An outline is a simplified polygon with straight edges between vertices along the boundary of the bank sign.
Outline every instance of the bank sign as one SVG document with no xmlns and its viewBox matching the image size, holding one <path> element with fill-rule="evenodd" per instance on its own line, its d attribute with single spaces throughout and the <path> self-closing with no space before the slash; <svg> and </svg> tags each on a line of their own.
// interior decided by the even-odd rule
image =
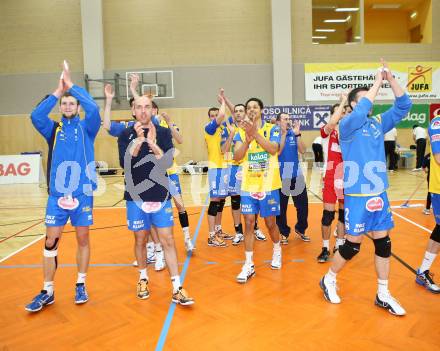
<svg viewBox="0 0 440 351">
<path fill-rule="evenodd" d="M 415 125 L 419 125 L 425 128 L 429 127 L 428 126 L 429 122 L 430 104 L 413 104 L 411 109 L 409 113 L 405 117 L 395 128 L 402 129 L 411 128 Z M 392 107 L 392 105 L 384 104 L 382 105 L 374 105 L 373 110 L 374 115 L 385 112 Z"/>
<path fill-rule="evenodd" d="M 292 120 L 299 120 L 301 126 L 301 130 L 316 130 L 327 124 L 330 117 L 330 113 L 331 105 L 293 105 L 295 106 L 289 105 L 291 106 L 268 106 L 263 109 L 263 117 L 266 121 L 270 121 L 272 118 L 276 118 L 279 113 L 287 113 Z"/>
<path fill-rule="evenodd" d="M 340 94 L 357 87 L 364 86 L 371 87 L 374 82 L 376 73 L 380 63 L 323 63 L 305 64 L 305 83 L 306 101 L 334 101 L 339 100 Z M 405 88 L 412 99 L 440 99 L 440 62 L 390 62 L 389 66 L 395 78 L 400 85 Z M 376 100 L 394 100 L 394 96 L 388 82 L 384 81 L 378 94 Z"/>
</svg>

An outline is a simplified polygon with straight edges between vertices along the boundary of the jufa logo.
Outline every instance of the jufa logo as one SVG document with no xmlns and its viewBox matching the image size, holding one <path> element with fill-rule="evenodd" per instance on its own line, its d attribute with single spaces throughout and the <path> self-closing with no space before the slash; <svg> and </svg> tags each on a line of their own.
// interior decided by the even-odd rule
<svg viewBox="0 0 440 351">
<path fill-rule="evenodd" d="M 420 65 L 415 66 L 417 67 L 408 67 L 408 85 L 407 83 L 408 92 L 430 92 L 432 89 L 432 67 L 424 67 Z"/>
</svg>

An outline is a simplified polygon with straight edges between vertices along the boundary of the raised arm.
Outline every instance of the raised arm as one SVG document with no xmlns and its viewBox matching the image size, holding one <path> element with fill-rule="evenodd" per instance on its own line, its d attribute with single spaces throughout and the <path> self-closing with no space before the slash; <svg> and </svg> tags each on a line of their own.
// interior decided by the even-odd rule
<svg viewBox="0 0 440 351">
<path fill-rule="evenodd" d="M 138 99 L 140 97 L 137 91 L 138 84 L 140 79 L 139 75 L 135 74 L 131 74 L 129 78 L 130 78 L 130 89 L 132 96 L 136 99 Z"/>
<path fill-rule="evenodd" d="M 232 114 L 234 114 L 235 106 L 224 93 L 224 89 L 222 88 L 221 87 L 219 96 L 223 98 L 225 102 L 227 107 L 231 113 Z M 221 102 L 219 98 L 219 102 L 221 105 Z"/>
<path fill-rule="evenodd" d="M 295 120 L 292 127 L 294 134 L 296 138 L 298 148 L 298 152 L 301 154 L 303 154 L 306 152 L 306 148 L 305 144 L 302 139 L 301 136 L 300 124 L 298 120 Z"/>
<path fill-rule="evenodd" d="M 347 94 L 341 94 L 340 103 L 338 107 L 337 107 L 327 123 L 324 127 L 324 130 L 325 134 L 329 135 L 336 127 L 343 115 L 347 101 Z"/>
<path fill-rule="evenodd" d="M 171 132 L 172 137 L 178 144 L 182 144 L 183 142 L 183 137 L 176 125 L 172 122 L 170 117 L 169 116 L 166 112 L 162 112 L 161 115 L 167 124 Z"/>
<path fill-rule="evenodd" d="M 230 121 L 226 121 L 227 127 L 228 128 L 224 128 L 223 135 L 222 134 L 221 150 L 222 154 L 224 154 L 230 151 L 231 147 L 235 134 L 235 128 L 228 122 Z"/>
<path fill-rule="evenodd" d="M 62 79 L 59 79 L 58 85 L 56 89 L 52 94 L 45 97 L 34 109 L 31 114 L 31 119 L 32 123 L 39 133 L 47 140 L 51 137 L 54 124 L 54 121 L 49 118 L 49 114 L 56 105 L 58 100 L 63 94 L 66 88 Z"/>
<path fill-rule="evenodd" d="M 106 84 L 105 87 L 104 91 L 106 100 L 105 99 L 104 115 L 103 122 L 103 126 L 109 133 L 111 126 L 111 109 L 112 101 L 114 97 L 114 92 L 112 88 L 111 84 Z"/>
</svg>

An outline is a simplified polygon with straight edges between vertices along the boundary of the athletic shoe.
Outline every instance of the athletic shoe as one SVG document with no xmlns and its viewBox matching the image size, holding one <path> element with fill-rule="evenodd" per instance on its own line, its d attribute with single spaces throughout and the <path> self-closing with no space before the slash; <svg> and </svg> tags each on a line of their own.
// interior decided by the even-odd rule
<svg viewBox="0 0 440 351">
<path fill-rule="evenodd" d="M 423 211 L 423 214 L 428 215 L 432 214 L 431 213 L 431 210 L 430 209 L 426 209 L 426 207 Z"/>
<path fill-rule="evenodd" d="M 181 287 L 179 287 L 179 289 L 175 292 L 173 293 L 172 298 L 172 302 L 179 304 L 183 306 L 193 305 L 195 302 L 193 298 L 189 297 L 187 292 L 186 291 L 186 290 Z"/>
<path fill-rule="evenodd" d="M 146 259 L 147 264 L 151 264 L 156 262 L 156 255 L 154 245 L 151 250 L 147 245 L 147 261 Z"/>
<path fill-rule="evenodd" d="M 188 254 L 192 253 L 195 249 L 195 248 L 190 238 L 186 238 L 188 239 L 185 239 L 185 247 L 187 254 Z"/>
<path fill-rule="evenodd" d="M 288 243 L 288 237 L 281 234 L 280 233 L 281 238 L 280 243 L 283 245 L 287 245 Z"/>
<path fill-rule="evenodd" d="M 255 275 L 255 271 L 254 266 L 253 264 L 249 264 L 245 263 L 242 267 L 242 269 L 241 271 L 236 278 L 237 282 L 242 283 L 246 283 L 251 277 Z"/>
<path fill-rule="evenodd" d="M 306 233 L 300 233 L 299 231 L 295 230 L 295 232 L 300 238 L 302 240 L 305 242 L 309 242 L 311 241 L 310 237 L 305 234 Z"/>
<path fill-rule="evenodd" d="M 433 274 L 429 272 L 429 270 L 423 271 L 425 272 L 419 272 L 421 271 L 417 270 L 416 281 L 418 284 L 423 286 L 428 290 L 433 293 L 438 294 L 440 293 L 440 287 L 434 283 L 433 279 Z"/>
<path fill-rule="evenodd" d="M 235 237 L 233 235 L 223 232 L 223 230 L 219 230 L 218 232 L 217 230 L 217 235 L 221 237 L 224 240 L 231 240 Z"/>
<path fill-rule="evenodd" d="M 77 283 L 75 289 L 75 304 L 83 304 L 87 302 L 88 300 L 88 295 L 84 283 Z"/>
<path fill-rule="evenodd" d="M 273 254 L 271 264 L 271 268 L 275 270 L 276 269 L 281 269 L 282 263 L 282 255 L 281 250 L 273 250 Z"/>
<path fill-rule="evenodd" d="M 150 295 L 148 287 L 148 280 L 146 279 L 141 279 L 137 284 L 137 297 L 140 299 L 148 299 Z"/>
<path fill-rule="evenodd" d="M 211 237 L 210 235 L 208 238 L 208 246 L 217 247 L 226 247 L 227 245 L 225 241 L 224 241 L 222 237 L 221 237 L 217 234 L 215 234 L 215 235 Z"/>
<path fill-rule="evenodd" d="M 325 276 L 321 278 L 320 285 L 320 286 L 324 293 L 324 296 L 326 300 L 334 304 L 338 304 L 341 302 L 340 298 L 337 293 L 337 287 L 336 280 L 328 282 L 326 282 L 325 277 Z"/>
<path fill-rule="evenodd" d="M 325 247 L 323 247 L 321 252 L 319 256 L 317 257 L 317 261 L 320 263 L 324 263 L 329 261 L 330 257 L 330 253 L 328 249 Z"/>
<path fill-rule="evenodd" d="M 267 239 L 263 232 L 258 228 L 259 229 L 255 229 L 254 232 L 255 238 L 259 241 L 266 241 Z"/>
<path fill-rule="evenodd" d="M 402 316 L 406 314 L 406 312 L 396 299 L 393 298 L 389 292 L 385 293 L 387 294 L 377 294 L 375 300 L 375 305 L 376 305 L 387 310 L 392 314 L 398 316 Z"/>
<path fill-rule="evenodd" d="M 244 235 L 241 233 L 237 233 L 234 237 L 232 241 L 232 245 L 236 246 L 240 244 L 240 243 L 244 241 Z"/>
<path fill-rule="evenodd" d="M 159 251 L 156 251 L 156 258 L 155 267 L 155 271 L 160 271 L 164 269 L 165 269 L 166 265 L 165 263 L 164 252 L 163 250 Z"/>
<path fill-rule="evenodd" d="M 54 303 L 54 294 L 50 295 L 48 294 L 46 290 L 41 290 L 40 294 L 39 294 L 35 297 L 34 298 L 30 304 L 26 305 L 25 310 L 29 311 L 30 312 L 37 312 L 41 310 L 44 306 L 50 305 Z"/>
<path fill-rule="evenodd" d="M 422 170 L 422 168 L 415 168 L 410 171 L 414 172 L 417 172 Z"/>
</svg>

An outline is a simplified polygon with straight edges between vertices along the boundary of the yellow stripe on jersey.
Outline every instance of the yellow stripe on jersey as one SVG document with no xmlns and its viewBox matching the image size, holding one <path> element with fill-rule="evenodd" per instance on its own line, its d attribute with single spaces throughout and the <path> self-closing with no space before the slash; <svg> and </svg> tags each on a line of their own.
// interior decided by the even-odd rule
<svg viewBox="0 0 440 351">
<path fill-rule="evenodd" d="M 278 161 L 278 154 L 272 155 L 266 151 L 254 140 L 251 143 L 243 159 L 242 168 L 242 190 L 248 192 L 266 192 L 275 190 L 281 188 L 281 180 Z M 257 132 L 266 139 L 269 140 L 271 131 L 276 126 L 266 122 Z M 245 130 L 239 129 L 241 140 L 245 141 Z"/>
<path fill-rule="evenodd" d="M 208 134 L 205 130 L 204 134 L 208 155 L 208 168 L 227 168 L 227 165 L 224 159 L 224 156 L 221 151 L 221 135 L 224 127 L 223 124 L 219 125 L 213 135 Z"/>
<path fill-rule="evenodd" d="M 167 170 L 167 174 L 169 175 L 176 174 L 177 172 L 177 164 L 175 160 L 175 158 L 173 158 L 173 163 L 171 167 Z M 166 128 L 169 128 L 168 124 L 166 122 L 162 117 L 159 122 L 159 125 Z"/>
</svg>

